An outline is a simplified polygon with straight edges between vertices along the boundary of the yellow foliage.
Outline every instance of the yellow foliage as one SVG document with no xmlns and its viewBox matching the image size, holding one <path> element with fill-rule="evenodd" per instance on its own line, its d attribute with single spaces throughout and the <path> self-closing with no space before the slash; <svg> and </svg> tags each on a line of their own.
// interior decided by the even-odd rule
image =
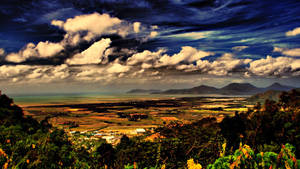
<svg viewBox="0 0 300 169">
<path fill-rule="evenodd" d="M 9 168 L 8 167 L 8 163 L 6 162 L 3 167 L 5 169 Z"/>
<path fill-rule="evenodd" d="M 7 158 L 7 155 L 4 150 L 0 148 L 0 156 L 5 156 L 3 157 Z"/>
<path fill-rule="evenodd" d="M 202 169 L 202 168 L 201 164 L 199 164 L 195 163 L 193 159 L 189 159 L 187 162 L 188 169 Z"/>
<path fill-rule="evenodd" d="M 226 146 L 227 146 L 226 142 L 222 144 L 222 150 L 220 152 L 220 157 L 223 157 L 225 155 L 226 151 Z"/>
<path fill-rule="evenodd" d="M 285 161 L 285 165 L 286 169 L 291 169 L 291 168 L 288 163 L 289 162 Z"/>
</svg>

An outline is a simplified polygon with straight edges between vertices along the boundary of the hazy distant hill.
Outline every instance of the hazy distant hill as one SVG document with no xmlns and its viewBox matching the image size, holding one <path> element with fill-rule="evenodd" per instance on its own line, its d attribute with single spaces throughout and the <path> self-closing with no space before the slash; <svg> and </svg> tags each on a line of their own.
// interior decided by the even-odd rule
<svg viewBox="0 0 300 169">
<path fill-rule="evenodd" d="M 149 90 L 143 89 L 133 89 L 127 92 L 128 93 L 151 93 L 162 92 L 160 90 L 150 89 Z"/>
<path fill-rule="evenodd" d="M 220 89 L 219 92 L 221 94 L 226 94 L 230 95 L 231 94 L 238 95 L 249 94 L 258 93 L 264 90 L 262 89 L 257 87 L 249 83 L 232 83 Z"/>
<path fill-rule="evenodd" d="M 268 87 L 264 88 L 267 90 L 265 91 L 271 90 L 286 91 L 290 90 L 296 87 L 282 85 L 279 83 L 274 83 Z"/>
<path fill-rule="evenodd" d="M 203 85 L 195 87 L 194 88 L 186 89 L 173 89 L 167 90 L 163 92 L 160 93 L 163 94 L 213 94 L 218 93 L 218 89 L 217 88 Z"/>
<path fill-rule="evenodd" d="M 249 83 L 231 83 L 221 88 L 217 88 L 209 86 L 203 85 L 191 88 L 183 89 L 171 89 L 161 92 L 151 92 L 154 94 L 215 94 L 234 95 L 251 95 L 256 94 L 270 90 L 285 91 L 291 90 L 292 89 L 296 87 L 286 86 L 282 85 L 278 83 L 275 83 L 265 88 L 260 88 L 253 85 Z"/>
</svg>

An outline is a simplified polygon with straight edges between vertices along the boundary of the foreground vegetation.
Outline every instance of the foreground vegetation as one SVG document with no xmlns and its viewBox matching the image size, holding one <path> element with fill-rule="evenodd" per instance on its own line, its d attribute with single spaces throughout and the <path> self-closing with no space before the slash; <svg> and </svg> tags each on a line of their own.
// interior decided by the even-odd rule
<svg viewBox="0 0 300 169">
<path fill-rule="evenodd" d="M 278 103 L 267 99 L 263 105 L 258 104 L 252 109 L 244 113 L 236 112 L 234 117 L 226 117 L 220 123 L 214 118 L 205 118 L 190 124 L 185 124 L 179 121 L 172 122 L 158 128 L 153 132 L 149 132 L 142 136 L 131 138 L 123 136 L 120 143 L 114 147 L 102 140 L 91 141 L 75 144 L 64 131 L 51 126 L 46 119 L 39 122 L 30 117 L 24 117 L 22 109 L 14 104 L 12 100 L 5 95 L 0 95 L 0 165 L 4 168 L 112 168 L 116 169 L 127 168 L 228 168 L 289 168 L 294 169 L 299 168 L 300 164 L 299 158 L 300 140 L 300 93 L 295 90 L 288 92 L 281 93 Z"/>
</svg>

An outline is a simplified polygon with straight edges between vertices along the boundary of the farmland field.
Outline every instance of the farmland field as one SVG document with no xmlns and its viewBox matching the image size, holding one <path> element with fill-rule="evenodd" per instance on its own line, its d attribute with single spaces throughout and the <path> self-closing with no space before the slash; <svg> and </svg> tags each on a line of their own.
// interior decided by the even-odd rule
<svg viewBox="0 0 300 169">
<path fill-rule="evenodd" d="M 246 111 L 253 105 L 248 105 L 245 97 L 183 97 L 181 98 L 163 98 L 161 99 L 155 98 L 128 100 L 124 99 L 117 101 L 108 101 L 100 103 L 89 103 L 63 104 L 65 105 L 57 104 L 46 105 L 22 106 L 25 111 L 25 115 L 29 115 L 40 121 L 47 118 L 52 125 L 66 130 L 67 131 L 85 131 L 108 130 L 120 131 L 129 130 L 137 128 L 151 128 L 160 126 L 168 123 L 172 121 L 180 121 L 184 123 L 190 123 L 198 120 L 202 118 L 211 116 L 216 117 L 219 122 L 227 115 L 232 116 L 235 111 Z"/>
</svg>

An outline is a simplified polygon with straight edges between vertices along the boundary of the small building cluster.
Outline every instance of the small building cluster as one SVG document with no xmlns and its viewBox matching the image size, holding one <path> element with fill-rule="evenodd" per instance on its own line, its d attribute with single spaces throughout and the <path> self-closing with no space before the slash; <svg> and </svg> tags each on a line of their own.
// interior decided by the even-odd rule
<svg viewBox="0 0 300 169">
<path fill-rule="evenodd" d="M 107 143 L 114 145 L 118 144 L 123 135 L 126 135 L 130 137 L 140 135 L 146 132 L 147 131 L 143 128 L 135 128 L 135 129 L 123 131 L 113 130 L 108 130 L 90 131 L 84 131 L 78 132 L 80 131 L 69 131 L 69 134 L 73 135 L 77 135 L 84 136 L 84 140 L 90 140 L 101 139 L 105 139 Z"/>
</svg>

